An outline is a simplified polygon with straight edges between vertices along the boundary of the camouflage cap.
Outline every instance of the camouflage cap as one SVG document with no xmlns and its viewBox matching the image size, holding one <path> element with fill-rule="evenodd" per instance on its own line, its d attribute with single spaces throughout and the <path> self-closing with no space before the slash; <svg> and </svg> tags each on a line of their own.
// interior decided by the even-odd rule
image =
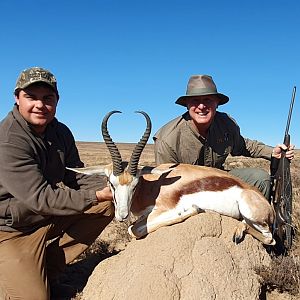
<svg viewBox="0 0 300 300">
<path fill-rule="evenodd" d="M 33 67 L 25 70 L 21 72 L 17 80 L 16 85 L 14 92 L 16 93 L 18 90 L 23 89 L 27 87 L 32 84 L 39 82 L 43 82 L 49 85 L 56 93 L 58 97 L 59 93 L 58 95 L 57 85 L 57 81 L 54 75 L 49 71 L 40 67 Z"/>
</svg>

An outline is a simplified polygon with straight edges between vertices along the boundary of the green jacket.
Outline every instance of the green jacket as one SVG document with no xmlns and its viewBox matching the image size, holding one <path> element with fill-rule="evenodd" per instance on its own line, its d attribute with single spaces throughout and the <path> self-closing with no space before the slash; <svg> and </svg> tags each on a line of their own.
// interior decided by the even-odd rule
<svg viewBox="0 0 300 300">
<path fill-rule="evenodd" d="M 13 109 L 0 124 L 0 231 L 31 231 L 47 223 L 52 216 L 72 215 L 81 213 L 97 202 L 95 191 L 102 188 L 104 184 L 104 177 L 83 175 L 66 170 L 65 167 L 82 167 L 83 163 L 80 160 L 73 136 L 70 130 L 63 124 L 54 119 L 47 127 L 44 137 L 36 135 L 21 115 L 16 105 Z"/>
<path fill-rule="evenodd" d="M 169 163 L 184 163 L 196 165 L 203 165 L 223 169 L 226 158 L 230 154 L 233 156 L 244 156 L 258 158 L 262 158 L 270 160 L 273 148 L 257 141 L 244 138 L 241 136 L 239 127 L 234 120 L 225 113 L 217 112 L 211 125 L 206 139 L 203 139 L 191 124 L 191 119 L 188 112 L 171 121 L 165 125 L 155 134 L 153 138 L 155 142 L 155 156 L 156 164 Z"/>
</svg>

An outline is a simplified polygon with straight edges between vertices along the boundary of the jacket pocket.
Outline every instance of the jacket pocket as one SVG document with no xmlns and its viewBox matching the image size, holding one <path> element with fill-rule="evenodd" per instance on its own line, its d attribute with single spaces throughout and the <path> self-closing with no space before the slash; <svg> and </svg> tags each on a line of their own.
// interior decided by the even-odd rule
<svg viewBox="0 0 300 300">
<path fill-rule="evenodd" d="M 223 169 L 226 159 L 230 153 L 231 151 L 231 146 L 228 146 L 224 148 L 226 149 L 222 149 L 222 151 L 214 152 L 213 158 L 214 160 L 213 164 L 215 168 Z"/>
</svg>

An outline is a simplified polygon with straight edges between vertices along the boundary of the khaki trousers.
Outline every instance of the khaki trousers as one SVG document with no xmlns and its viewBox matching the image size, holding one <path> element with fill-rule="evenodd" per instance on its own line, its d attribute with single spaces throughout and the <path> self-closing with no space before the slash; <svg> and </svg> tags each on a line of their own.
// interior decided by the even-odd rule
<svg viewBox="0 0 300 300">
<path fill-rule="evenodd" d="M 66 265 L 71 262 L 87 249 L 95 240 L 106 226 L 113 219 L 114 213 L 113 203 L 108 201 L 97 204 L 82 214 L 69 216 L 53 217 L 47 225 L 31 233 L 27 234 L 20 232 L 6 232 L 0 231 L 0 299 L 45 300 L 50 299 L 50 294 L 49 281 L 54 280 L 64 269 Z M 56 238 L 58 238 L 50 243 L 46 242 Z"/>
<path fill-rule="evenodd" d="M 230 174 L 240 178 L 241 179 L 245 182 L 253 186 L 257 187 L 267 200 L 269 199 L 270 191 L 270 177 L 269 173 L 262 169 L 256 168 L 237 168 L 230 171 L 229 172 Z"/>
</svg>

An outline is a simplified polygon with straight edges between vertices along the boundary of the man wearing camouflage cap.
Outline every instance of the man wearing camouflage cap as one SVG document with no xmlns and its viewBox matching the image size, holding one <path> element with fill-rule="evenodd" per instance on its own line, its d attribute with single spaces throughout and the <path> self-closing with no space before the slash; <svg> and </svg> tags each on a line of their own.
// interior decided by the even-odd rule
<svg viewBox="0 0 300 300">
<path fill-rule="evenodd" d="M 21 72 L 15 87 L 15 104 L 12 111 L 0 122 L 0 280 L 0 299 L 50 299 L 50 292 L 62 297 L 65 291 L 61 288 L 71 288 L 59 284 L 58 276 L 64 269 L 65 265 L 72 261 L 88 248 L 112 219 L 114 215 L 112 196 L 109 188 L 105 186 L 104 178 L 96 175 L 88 176 L 68 171 L 65 167 L 83 167 L 71 132 L 66 125 L 59 122 L 55 117 L 56 109 L 59 98 L 56 79 L 52 73 L 40 67 L 34 67 Z"/>
</svg>

